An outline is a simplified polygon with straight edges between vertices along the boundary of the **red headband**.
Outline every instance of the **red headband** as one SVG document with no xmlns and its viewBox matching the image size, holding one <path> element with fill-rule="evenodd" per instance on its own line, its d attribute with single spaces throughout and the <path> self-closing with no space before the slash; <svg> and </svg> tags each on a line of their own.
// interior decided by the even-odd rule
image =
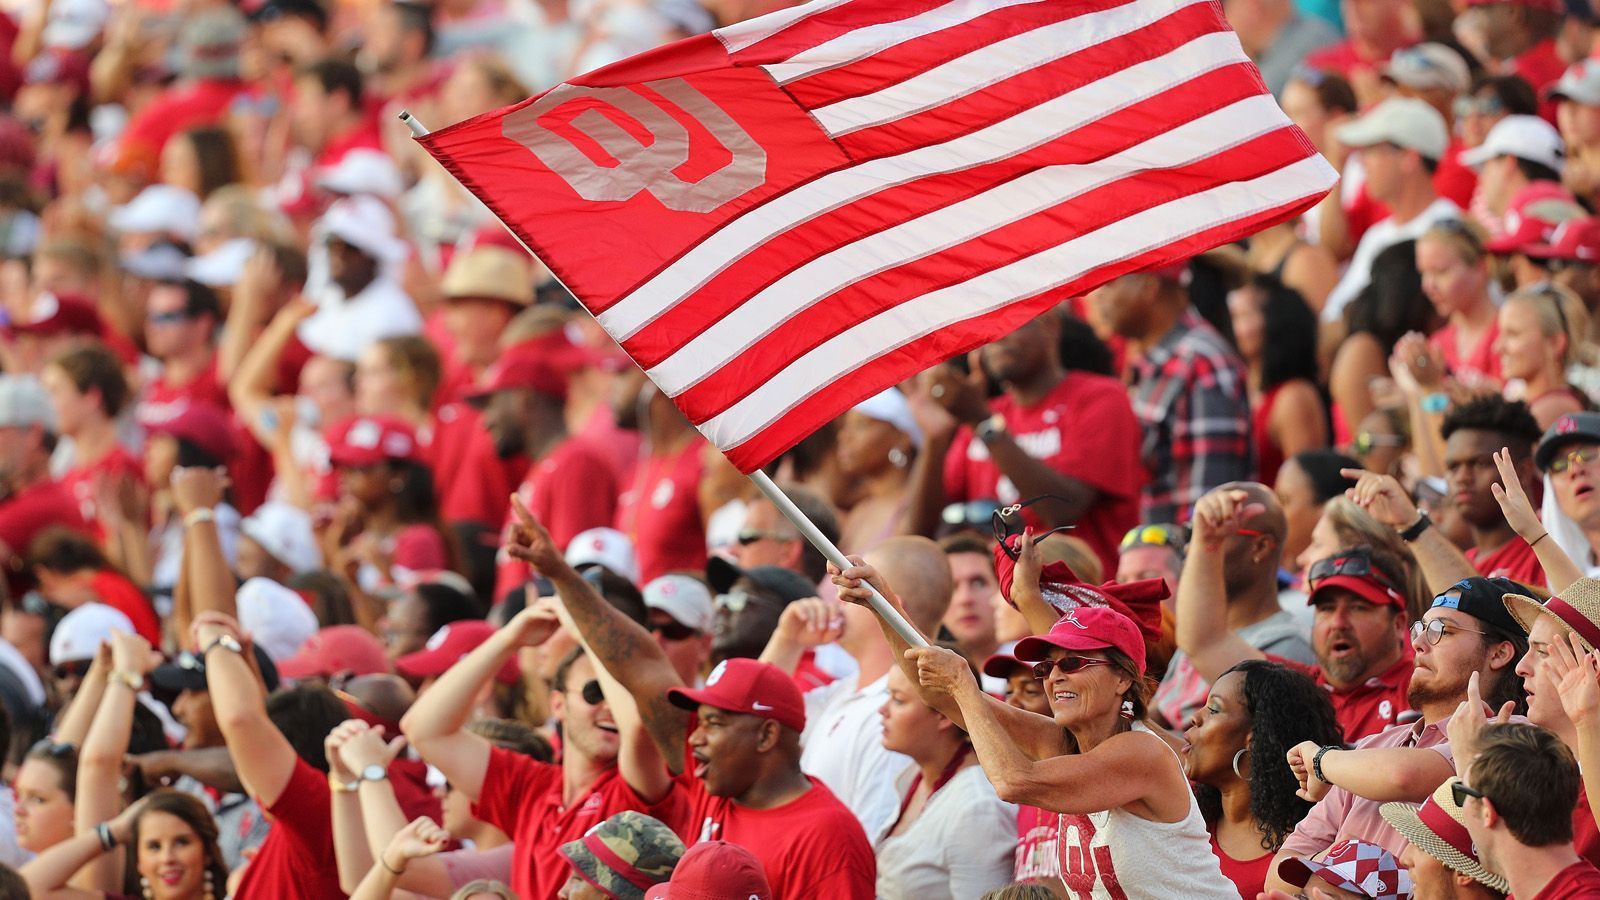
<svg viewBox="0 0 1600 900">
<path fill-rule="evenodd" d="M 1544 605 L 1544 609 L 1554 614 L 1593 647 L 1600 648 L 1600 628 L 1585 615 L 1558 596 L 1552 596 Z"/>
<path fill-rule="evenodd" d="M 1475 845 L 1465 826 L 1451 816 L 1430 798 L 1417 811 L 1420 822 L 1448 845 L 1470 859 L 1478 861 Z"/>
<path fill-rule="evenodd" d="M 584 846 L 592 852 L 598 860 L 630 883 L 643 890 L 647 890 L 657 884 L 652 879 L 616 854 L 601 838 L 592 832 L 583 838 Z"/>
</svg>

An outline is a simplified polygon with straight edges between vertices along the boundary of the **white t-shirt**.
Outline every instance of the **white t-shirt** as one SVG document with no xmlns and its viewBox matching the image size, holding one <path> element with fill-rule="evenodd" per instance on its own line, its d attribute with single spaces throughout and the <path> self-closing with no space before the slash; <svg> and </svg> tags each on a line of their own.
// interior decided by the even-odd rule
<svg viewBox="0 0 1600 900">
<path fill-rule="evenodd" d="M 911 763 L 910 757 L 884 749 L 879 711 L 888 698 L 887 674 L 858 691 L 854 675 L 805 692 L 807 725 L 802 737 L 801 769 L 822 781 L 851 811 L 861 823 L 869 841 L 875 844 L 887 829 L 898 810 L 900 798 L 895 789 L 894 778 Z"/>
<path fill-rule="evenodd" d="M 1417 216 L 1404 224 L 1396 223 L 1392 217 L 1386 218 L 1370 227 L 1363 235 L 1341 279 L 1330 293 L 1322 312 L 1322 322 L 1337 322 L 1341 320 L 1344 309 L 1370 282 L 1371 266 L 1378 255 L 1387 248 L 1401 242 L 1418 238 L 1437 222 L 1460 217 L 1462 210 L 1452 201 L 1445 198 L 1438 198 Z"/>
<path fill-rule="evenodd" d="M 884 839 L 876 848 L 878 866 L 876 895 L 884 900 L 967 900 L 1011 882 L 1017 831 L 1017 806 L 1000 800 L 980 765 L 963 769 L 931 797 L 921 815 L 904 832 Z M 896 779 L 899 792 L 903 795 L 916 771 L 913 767 Z"/>
</svg>

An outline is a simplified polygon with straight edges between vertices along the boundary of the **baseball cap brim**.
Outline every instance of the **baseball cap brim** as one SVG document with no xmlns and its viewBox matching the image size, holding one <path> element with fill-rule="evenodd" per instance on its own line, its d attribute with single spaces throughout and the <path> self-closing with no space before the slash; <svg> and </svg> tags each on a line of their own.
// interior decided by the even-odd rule
<svg viewBox="0 0 1600 900">
<path fill-rule="evenodd" d="M 1012 654 L 998 653 L 985 658 L 980 670 L 983 674 L 992 678 L 1005 679 L 1009 678 L 1019 670 L 1028 671 L 1028 665 Z"/>
<path fill-rule="evenodd" d="M 1054 648 L 1070 650 L 1096 650 L 1114 648 L 1114 644 L 1102 638 L 1087 634 L 1073 634 L 1059 633 L 1027 637 L 1019 641 L 1013 652 L 1015 657 L 1019 662 L 1026 663 L 1038 662 L 1047 659 L 1050 649 Z"/>
<path fill-rule="evenodd" d="M 208 686 L 205 673 L 203 668 L 183 666 L 175 663 L 165 663 L 151 670 L 149 678 L 152 684 L 161 689 L 174 692 L 206 690 Z"/>
<path fill-rule="evenodd" d="M 1348 591 L 1377 605 L 1391 605 L 1403 607 L 1405 601 L 1389 590 L 1369 579 L 1345 575 L 1333 575 L 1321 580 L 1308 596 L 1307 605 L 1314 605 L 1318 596 L 1326 591 L 1338 589 Z"/>
<path fill-rule="evenodd" d="M 1534 456 L 1535 465 L 1541 471 L 1546 471 L 1563 447 L 1577 443 L 1600 443 L 1600 434 L 1580 428 L 1572 431 L 1548 437 L 1537 446 Z"/>
</svg>

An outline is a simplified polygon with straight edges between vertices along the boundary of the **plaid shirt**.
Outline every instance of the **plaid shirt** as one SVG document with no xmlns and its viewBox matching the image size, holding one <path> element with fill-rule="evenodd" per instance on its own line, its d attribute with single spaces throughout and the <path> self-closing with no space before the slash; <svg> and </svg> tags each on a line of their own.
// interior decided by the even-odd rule
<svg viewBox="0 0 1600 900">
<path fill-rule="evenodd" d="M 1243 363 L 1221 335 L 1191 309 L 1158 344 L 1131 365 L 1132 406 L 1143 428 L 1142 459 L 1151 475 L 1141 497 L 1141 522 L 1187 522 L 1194 503 L 1209 490 L 1227 482 L 1253 479 L 1250 414 Z"/>
</svg>

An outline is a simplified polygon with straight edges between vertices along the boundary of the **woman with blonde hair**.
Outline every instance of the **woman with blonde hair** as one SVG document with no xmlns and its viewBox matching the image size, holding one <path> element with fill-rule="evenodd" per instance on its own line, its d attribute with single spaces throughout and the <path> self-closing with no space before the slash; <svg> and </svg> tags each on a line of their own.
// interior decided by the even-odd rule
<svg viewBox="0 0 1600 900">
<path fill-rule="evenodd" d="M 1495 352 L 1500 359 L 1501 371 L 1506 380 L 1505 393 L 1508 399 L 1520 399 L 1527 402 L 1541 428 L 1547 428 L 1564 414 L 1585 410 L 1589 405 L 1585 397 L 1568 383 L 1567 372 L 1588 329 L 1587 318 L 1581 301 L 1564 289 L 1546 283 L 1516 291 L 1500 307 Z"/>
<path fill-rule="evenodd" d="M 1415 254 L 1424 293 L 1447 323 L 1429 336 L 1429 344 L 1439 350 L 1446 368 L 1460 381 L 1473 382 L 1500 378 L 1500 360 L 1494 349 L 1499 335 L 1496 306 L 1490 293 L 1491 275 L 1484 245 L 1485 235 L 1476 223 L 1448 218 L 1432 226 L 1417 240 Z"/>
</svg>

